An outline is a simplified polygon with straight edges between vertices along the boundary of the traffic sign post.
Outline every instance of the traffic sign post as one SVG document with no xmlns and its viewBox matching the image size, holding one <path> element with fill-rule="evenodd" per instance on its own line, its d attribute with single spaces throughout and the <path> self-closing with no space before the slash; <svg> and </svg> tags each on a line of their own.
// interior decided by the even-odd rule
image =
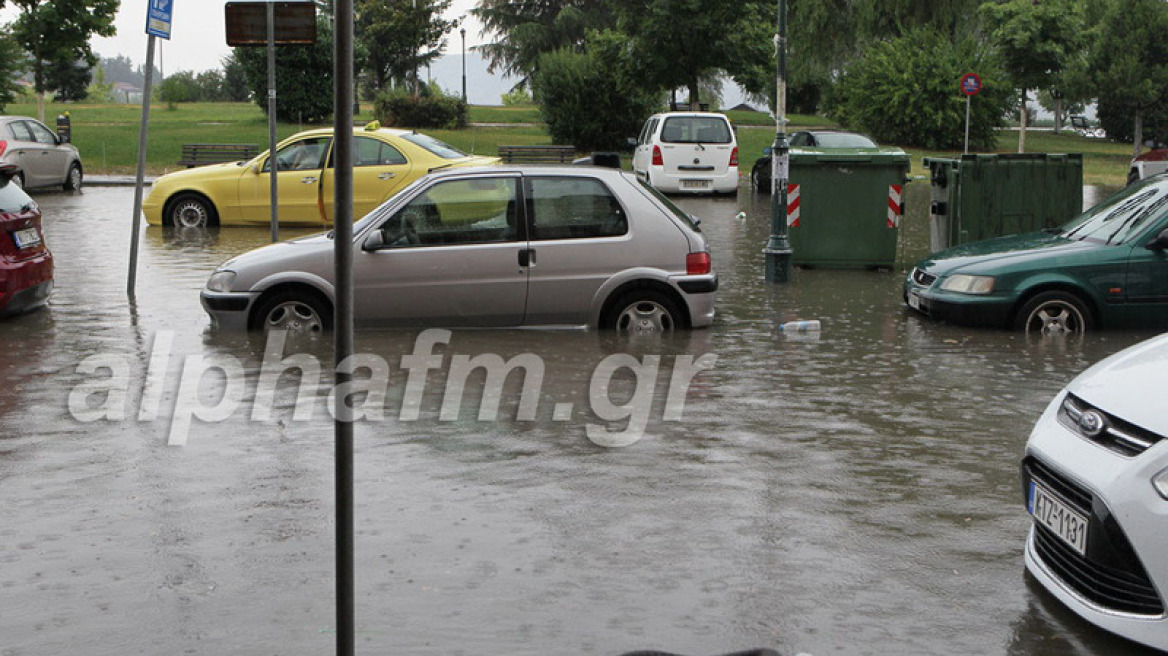
<svg viewBox="0 0 1168 656">
<path fill-rule="evenodd" d="M 169 40 L 171 36 L 173 0 L 149 0 L 145 31 L 148 36 L 137 163 L 130 257 L 127 285 L 127 295 L 132 298 L 135 294 L 140 222 L 142 207 L 150 99 L 152 91 L 153 65 L 156 37 Z"/>
<path fill-rule="evenodd" d="M 964 153 L 968 155 L 969 149 L 969 141 L 971 106 L 971 98 L 979 93 L 982 87 L 982 82 L 980 76 L 975 73 L 967 73 L 961 78 L 959 86 L 962 94 L 966 95 L 966 115 L 965 120 Z"/>
</svg>

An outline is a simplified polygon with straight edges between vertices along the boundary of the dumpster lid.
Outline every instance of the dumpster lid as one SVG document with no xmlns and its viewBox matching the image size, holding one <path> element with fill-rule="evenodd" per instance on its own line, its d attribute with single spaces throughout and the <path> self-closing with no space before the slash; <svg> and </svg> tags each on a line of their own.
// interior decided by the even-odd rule
<svg viewBox="0 0 1168 656">
<path fill-rule="evenodd" d="M 899 148 L 891 147 L 867 148 L 823 148 L 801 147 L 790 151 L 792 161 L 808 163 L 815 162 L 874 162 L 883 164 L 898 163 L 908 163 L 910 159 L 909 155 Z"/>
</svg>

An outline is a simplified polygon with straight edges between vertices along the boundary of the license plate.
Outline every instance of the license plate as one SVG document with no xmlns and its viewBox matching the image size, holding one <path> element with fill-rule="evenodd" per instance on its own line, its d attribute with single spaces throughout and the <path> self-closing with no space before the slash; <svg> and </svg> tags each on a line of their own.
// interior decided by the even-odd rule
<svg viewBox="0 0 1168 656">
<path fill-rule="evenodd" d="M 1087 517 L 1069 506 L 1042 486 L 1032 481 L 1030 487 L 1029 510 L 1035 521 L 1049 529 L 1069 546 L 1082 556 L 1086 556 L 1086 545 L 1089 522 Z"/>
<path fill-rule="evenodd" d="M 12 233 L 15 242 L 18 248 L 25 248 L 38 245 L 42 242 L 37 228 L 27 228 Z"/>
<path fill-rule="evenodd" d="M 920 298 L 918 294 L 910 292 L 907 300 L 909 307 L 920 312 L 921 308 Z"/>
<path fill-rule="evenodd" d="M 705 180 L 682 180 L 682 188 L 691 189 L 703 189 L 709 187 L 709 181 Z"/>
</svg>

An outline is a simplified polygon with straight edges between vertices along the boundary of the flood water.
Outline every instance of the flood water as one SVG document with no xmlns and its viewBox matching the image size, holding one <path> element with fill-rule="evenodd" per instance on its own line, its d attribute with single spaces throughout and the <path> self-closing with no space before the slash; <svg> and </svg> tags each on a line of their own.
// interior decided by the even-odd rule
<svg viewBox="0 0 1168 656">
<path fill-rule="evenodd" d="M 789 285 L 764 282 L 762 249 L 769 231 L 769 199 L 742 189 L 738 199 L 681 199 L 679 203 L 702 218 L 722 281 L 716 325 L 663 342 L 623 345 L 590 331 L 456 331 L 434 351 L 444 357 L 411 403 L 401 357 L 414 351 L 417 332 L 359 331 L 355 350 L 387 365 L 388 393 L 365 397 L 370 415 L 356 424 L 357 650 L 367 654 L 612 654 L 650 648 L 697 655 L 768 646 L 785 654 L 1102 654 L 1143 652 L 1078 620 L 1028 582 L 1021 559 L 1028 523 L 1017 468 L 1030 426 L 1060 387 L 1088 365 L 1152 333 L 1098 333 L 1079 339 L 1027 339 L 1017 334 L 940 325 L 908 314 L 900 300 L 902 272 L 796 270 Z M 215 333 L 199 305 L 198 292 L 219 262 L 268 241 L 267 229 L 143 230 L 136 302 L 125 295 L 133 190 L 90 188 L 79 194 L 39 195 L 57 265 L 56 288 L 49 309 L 0 323 L 0 655 L 83 654 L 331 654 L 334 642 L 332 422 L 326 409 L 332 345 L 306 339 L 287 345 L 284 354 L 324 365 L 307 390 L 294 372 L 282 376 L 269 398 L 259 385 L 266 344 L 259 338 Z M 461 402 L 447 387 L 455 355 L 537 358 L 545 373 L 528 410 L 518 378 L 507 378 L 496 418 L 481 418 L 485 377 L 469 377 Z M 899 258 L 908 266 L 927 249 L 927 182 L 910 185 Z M 634 358 L 603 387 L 604 400 L 589 393 L 606 357 L 622 352 Z M 716 355 L 716 365 L 680 383 L 672 377 L 687 356 Z M 636 421 L 645 428 L 622 448 L 599 447 L 588 435 L 618 435 Z M 785 335 L 777 326 L 791 319 L 820 319 L 820 334 Z M 648 416 L 628 410 L 643 389 L 653 399 Z M 231 389 L 238 405 L 217 404 Z"/>
</svg>

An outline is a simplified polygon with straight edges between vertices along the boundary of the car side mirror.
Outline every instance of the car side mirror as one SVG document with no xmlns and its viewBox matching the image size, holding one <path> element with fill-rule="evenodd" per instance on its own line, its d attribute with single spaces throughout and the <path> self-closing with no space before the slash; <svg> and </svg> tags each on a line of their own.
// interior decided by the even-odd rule
<svg viewBox="0 0 1168 656">
<path fill-rule="evenodd" d="M 1156 236 L 1145 245 L 1146 249 L 1154 251 L 1162 251 L 1168 249 L 1168 227 L 1159 232 Z"/>
<path fill-rule="evenodd" d="M 639 145 L 639 141 L 638 138 L 630 137 L 626 139 L 628 145 L 632 147 L 635 147 Z"/>
<path fill-rule="evenodd" d="M 362 243 L 362 250 L 366 252 L 372 252 L 384 249 L 386 246 L 384 233 L 380 229 L 375 231 Z"/>
</svg>

